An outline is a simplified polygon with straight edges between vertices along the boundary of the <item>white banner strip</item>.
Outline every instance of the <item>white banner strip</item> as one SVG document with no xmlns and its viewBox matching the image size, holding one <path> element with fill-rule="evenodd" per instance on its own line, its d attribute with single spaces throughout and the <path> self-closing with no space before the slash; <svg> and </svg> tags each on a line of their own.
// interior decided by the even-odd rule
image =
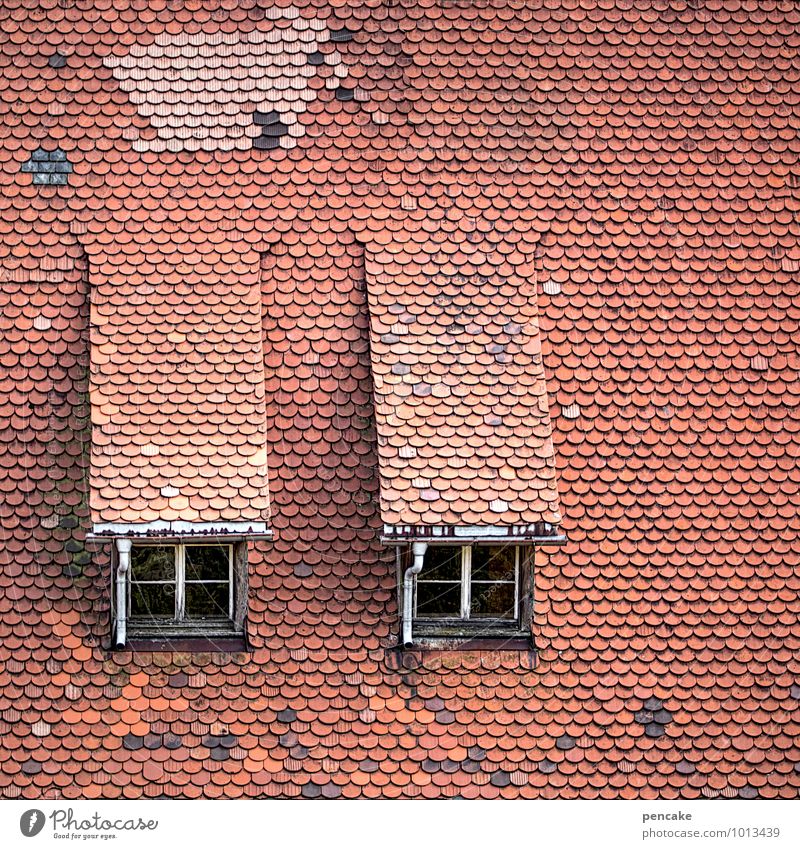
<svg viewBox="0 0 800 849">
<path fill-rule="evenodd" d="M 800 846 L 800 805 L 797 801 L 653 802 L 631 801 L 563 801 L 469 802 L 461 800 L 397 804 L 387 801 L 364 802 L 240 801 L 13 801 L 0 804 L 0 846 L 6 848 L 87 844 L 156 849 L 238 849 L 242 847 L 352 849 L 407 849 L 412 846 L 427 849 L 438 845 L 463 849 L 510 846 L 555 848 L 626 849 L 630 847 L 757 847 L 776 849 Z"/>
</svg>

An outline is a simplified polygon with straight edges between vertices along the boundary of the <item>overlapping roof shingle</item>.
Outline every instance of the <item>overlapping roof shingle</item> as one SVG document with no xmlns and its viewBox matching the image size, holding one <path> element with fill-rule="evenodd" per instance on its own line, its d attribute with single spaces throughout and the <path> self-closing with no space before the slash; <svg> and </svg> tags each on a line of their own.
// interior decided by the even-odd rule
<svg viewBox="0 0 800 849">
<path fill-rule="evenodd" d="M 0 11 L 2 220 L 1 434 L 3 553 L 0 580 L 0 791 L 6 797 L 148 796 L 796 798 L 800 780 L 800 706 L 798 532 L 798 123 L 798 9 L 782 0 L 709 0 L 701 3 L 523 2 L 302 5 L 301 16 L 355 35 L 336 44 L 347 72 L 334 90 L 317 74 L 304 78 L 313 89 L 294 148 L 157 153 L 133 143 L 160 137 L 106 65 L 107 58 L 152 45 L 160 34 L 266 31 L 263 3 L 101 3 L 67 5 L 6 1 Z M 394 561 L 382 544 L 367 293 L 370 255 L 386 243 L 415 241 L 425 220 L 433 233 L 455 233 L 473 218 L 498 277 L 507 277 L 497 257 L 533 257 L 559 496 L 568 546 L 536 560 L 534 652 L 390 652 L 397 630 Z M 100 258 L 111 244 L 138 272 L 177 283 L 225 243 L 216 264 L 239 263 L 262 297 L 265 411 L 275 543 L 251 543 L 250 652 L 110 652 L 107 549 L 87 545 L 89 292 L 108 272 Z M 73 168 L 66 185 L 36 185 L 23 166 L 39 149 L 64 152 Z M 228 314 L 251 316 L 255 306 L 244 294 Z"/>
</svg>

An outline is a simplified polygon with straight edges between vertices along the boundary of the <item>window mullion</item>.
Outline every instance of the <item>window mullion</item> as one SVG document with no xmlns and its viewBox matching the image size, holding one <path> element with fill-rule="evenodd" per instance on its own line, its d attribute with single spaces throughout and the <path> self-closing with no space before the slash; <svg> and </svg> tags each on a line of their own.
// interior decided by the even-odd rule
<svg viewBox="0 0 800 849">
<path fill-rule="evenodd" d="M 176 597 L 176 621 L 183 621 L 185 613 L 185 594 L 184 590 L 185 574 L 185 545 L 178 545 L 176 548 L 176 585 L 175 589 Z"/>
<path fill-rule="evenodd" d="M 461 578 L 462 582 L 461 603 L 461 619 L 470 619 L 471 595 L 471 558 L 472 550 L 470 546 L 464 546 L 462 549 L 462 565 Z"/>
</svg>

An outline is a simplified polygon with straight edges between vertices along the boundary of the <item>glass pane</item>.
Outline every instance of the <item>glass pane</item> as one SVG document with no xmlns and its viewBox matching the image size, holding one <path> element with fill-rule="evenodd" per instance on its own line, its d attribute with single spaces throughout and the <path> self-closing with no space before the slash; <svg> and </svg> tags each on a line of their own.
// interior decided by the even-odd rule
<svg viewBox="0 0 800 849">
<path fill-rule="evenodd" d="M 515 576 L 516 547 L 512 546 L 474 546 L 472 550 L 472 568 L 471 575 L 473 580 L 506 581 L 513 581 Z"/>
<path fill-rule="evenodd" d="M 131 617 L 162 617 L 175 618 L 175 590 L 173 584 L 131 584 Z"/>
<path fill-rule="evenodd" d="M 185 576 L 187 581 L 203 580 L 220 581 L 229 581 L 229 547 L 225 545 L 218 545 L 198 546 L 192 545 L 185 548 Z"/>
<path fill-rule="evenodd" d="M 487 584 L 473 583 L 471 587 L 471 618 L 493 618 L 514 619 L 516 615 L 514 608 L 515 587 L 514 583 L 503 583 Z"/>
<path fill-rule="evenodd" d="M 131 580 L 136 581 L 166 581 L 175 582 L 175 546 L 133 546 L 131 550 Z"/>
<path fill-rule="evenodd" d="M 460 546 L 429 546 L 426 551 L 422 570 L 417 581 L 436 580 L 461 581 L 461 572 L 462 552 Z"/>
<path fill-rule="evenodd" d="M 229 584 L 207 584 L 185 584 L 185 618 L 220 617 L 229 617 Z"/>
<path fill-rule="evenodd" d="M 416 616 L 422 618 L 460 617 L 461 599 L 461 585 L 448 583 L 418 583 L 416 588 L 417 598 L 417 605 Z"/>
</svg>

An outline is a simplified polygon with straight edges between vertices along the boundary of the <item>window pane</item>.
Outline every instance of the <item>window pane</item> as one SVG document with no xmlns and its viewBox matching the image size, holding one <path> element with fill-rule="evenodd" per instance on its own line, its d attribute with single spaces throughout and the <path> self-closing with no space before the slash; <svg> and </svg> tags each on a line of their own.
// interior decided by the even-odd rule
<svg viewBox="0 0 800 849">
<path fill-rule="evenodd" d="M 417 598 L 417 605 L 416 616 L 423 618 L 460 617 L 461 607 L 461 583 L 456 584 L 444 583 L 418 583 L 416 588 Z"/>
<path fill-rule="evenodd" d="M 511 583 L 491 583 L 485 584 L 473 583 L 471 587 L 471 618 L 493 618 L 514 619 L 516 615 L 514 608 L 515 592 L 515 585 Z"/>
<path fill-rule="evenodd" d="M 175 546 L 133 546 L 131 550 L 131 581 L 166 581 L 175 582 Z"/>
<path fill-rule="evenodd" d="M 185 618 L 220 617 L 229 617 L 229 583 L 197 584 L 187 584 L 185 588 Z"/>
<path fill-rule="evenodd" d="M 515 576 L 516 547 L 512 546 L 474 546 L 472 550 L 472 570 L 471 575 L 473 580 L 506 581 L 513 581 Z"/>
<path fill-rule="evenodd" d="M 460 546 L 428 546 L 425 555 L 423 568 L 418 577 L 418 581 L 440 580 L 455 581 L 461 581 L 461 572 L 462 552 Z"/>
<path fill-rule="evenodd" d="M 162 617 L 175 618 L 175 590 L 173 584 L 135 584 L 131 584 L 131 617 Z"/>
<path fill-rule="evenodd" d="M 229 547 L 221 545 L 197 546 L 191 545 L 185 547 L 185 575 L 187 581 L 205 580 L 220 581 L 229 581 Z"/>
</svg>

